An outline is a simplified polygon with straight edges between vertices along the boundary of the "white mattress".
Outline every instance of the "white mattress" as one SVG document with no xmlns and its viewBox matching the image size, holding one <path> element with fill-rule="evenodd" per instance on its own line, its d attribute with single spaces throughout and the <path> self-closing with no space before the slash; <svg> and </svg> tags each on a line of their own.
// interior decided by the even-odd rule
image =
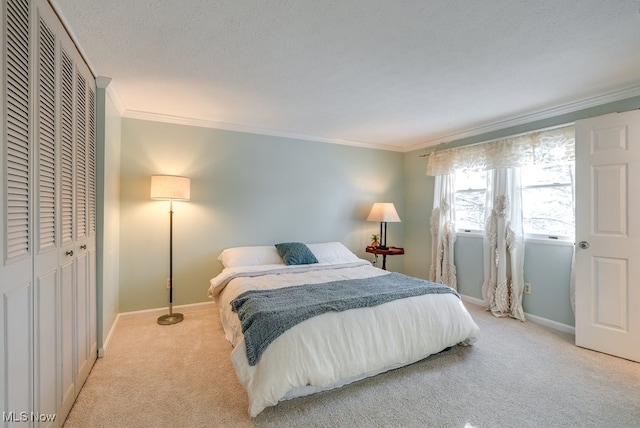
<svg viewBox="0 0 640 428">
<path fill-rule="evenodd" d="M 375 307 L 354 309 L 342 312 L 330 312 L 307 320 L 288 330 L 271 343 L 255 366 L 249 366 L 240 321 L 228 303 L 247 290 L 275 288 L 383 275 L 389 273 L 362 261 L 338 264 L 318 264 L 286 267 L 282 265 L 253 266 L 248 268 L 226 268 L 211 281 L 210 296 L 218 302 L 222 324 L 227 338 L 234 346 L 231 356 L 238 378 L 248 392 L 250 416 L 255 416 L 267 407 L 286 399 L 340 386 L 359 379 L 415 362 L 455 344 L 467 345 L 475 342 L 479 329 L 459 298 L 452 294 L 430 294 L 393 301 Z"/>
</svg>

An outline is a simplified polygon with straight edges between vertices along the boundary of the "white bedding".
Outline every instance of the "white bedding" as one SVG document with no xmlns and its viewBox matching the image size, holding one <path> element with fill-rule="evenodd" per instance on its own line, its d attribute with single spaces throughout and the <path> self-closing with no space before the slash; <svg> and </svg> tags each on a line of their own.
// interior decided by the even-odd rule
<svg viewBox="0 0 640 428">
<path fill-rule="evenodd" d="M 431 294 L 393 301 L 375 307 L 354 309 L 342 312 L 330 312 L 307 320 L 288 330 L 271 343 L 255 366 L 250 366 L 247 359 L 240 321 L 235 313 L 231 311 L 230 302 L 241 293 L 254 289 L 264 289 L 384 275 L 389 273 L 373 266 L 368 261 L 360 260 L 355 262 L 334 264 L 326 263 L 293 266 L 273 265 L 227 268 L 211 280 L 210 294 L 219 306 L 222 324 L 227 338 L 234 346 L 231 356 L 238 378 L 247 390 L 249 401 L 249 412 L 252 417 L 282 400 L 331 388 L 415 362 L 455 344 L 467 345 L 475 342 L 479 329 L 460 300 L 454 294 Z"/>
</svg>

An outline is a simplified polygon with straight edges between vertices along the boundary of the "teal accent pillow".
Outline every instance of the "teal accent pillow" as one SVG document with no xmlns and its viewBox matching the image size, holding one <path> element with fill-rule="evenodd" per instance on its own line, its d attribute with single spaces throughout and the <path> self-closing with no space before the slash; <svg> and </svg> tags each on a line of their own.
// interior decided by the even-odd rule
<svg viewBox="0 0 640 428">
<path fill-rule="evenodd" d="M 318 260 L 308 247 L 304 243 L 294 242 L 288 243 L 280 243 L 275 245 L 278 252 L 284 261 L 286 265 L 297 265 L 318 263 Z"/>
</svg>

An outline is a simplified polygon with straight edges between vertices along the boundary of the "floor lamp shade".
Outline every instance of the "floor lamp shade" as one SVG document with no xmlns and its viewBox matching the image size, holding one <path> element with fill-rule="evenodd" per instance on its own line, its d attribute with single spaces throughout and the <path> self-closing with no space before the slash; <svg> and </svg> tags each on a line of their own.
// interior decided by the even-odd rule
<svg viewBox="0 0 640 428">
<path fill-rule="evenodd" d="M 186 177 L 165 175 L 155 175 L 151 177 L 151 198 L 157 200 L 169 200 L 170 204 L 169 249 L 169 276 L 168 280 L 169 290 L 169 313 L 158 318 L 158 324 L 165 325 L 175 324 L 181 322 L 184 318 L 183 314 L 174 313 L 172 308 L 173 304 L 173 201 L 190 201 L 190 179 Z"/>
<path fill-rule="evenodd" d="M 155 175 L 151 177 L 151 199 L 160 200 L 167 200 L 190 201 L 190 179 L 186 177 L 166 175 Z"/>
<path fill-rule="evenodd" d="M 374 204 L 367 218 L 367 221 L 376 221 L 380 222 L 380 243 L 381 241 L 380 249 L 388 249 L 386 242 L 387 222 L 399 222 L 401 221 L 393 203 L 374 203 Z"/>
</svg>

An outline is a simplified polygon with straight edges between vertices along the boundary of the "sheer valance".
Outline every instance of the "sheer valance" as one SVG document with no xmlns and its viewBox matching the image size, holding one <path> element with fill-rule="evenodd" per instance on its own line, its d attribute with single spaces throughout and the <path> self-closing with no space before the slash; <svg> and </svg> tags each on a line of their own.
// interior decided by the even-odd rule
<svg viewBox="0 0 640 428">
<path fill-rule="evenodd" d="M 575 160 L 575 134 L 574 125 L 564 127 L 534 132 L 509 138 L 434 152 L 428 156 L 427 175 L 432 176 L 444 175 L 453 173 L 457 170 L 470 171 L 479 171 L 521 166 L 547 164 L 571 161 Z"/>
</svg>

